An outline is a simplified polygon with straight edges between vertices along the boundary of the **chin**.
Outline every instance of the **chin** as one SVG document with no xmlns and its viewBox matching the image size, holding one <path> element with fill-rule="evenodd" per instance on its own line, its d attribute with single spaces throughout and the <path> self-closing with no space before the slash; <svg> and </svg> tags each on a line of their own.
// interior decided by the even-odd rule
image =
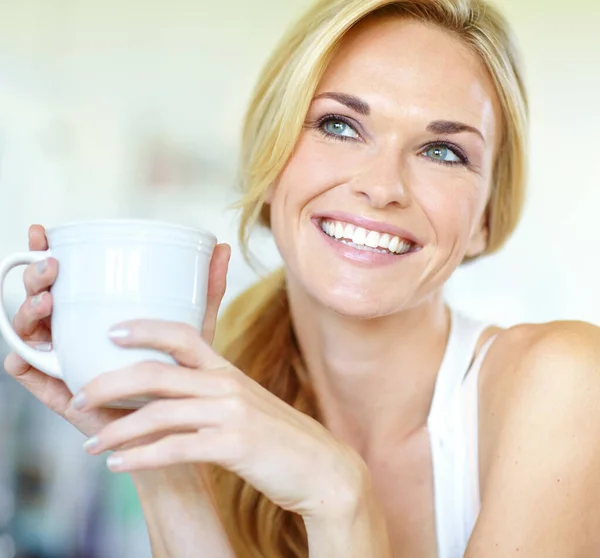
<svg viewBox="0 0 600 558">
<path fill-rule="evenodd" d="M 319 292 L 313 292 L 313 297 L 317 300 L 318 304 L 334 312 L 338 315 L 359 320 L 365 320 L 374 319 L 390 315 L 403 310 L 405 305 L 399 300 L 393 300 L 389 293 L 374 289 L 360 289 L 344 288 L 336 287 L 338 288 L 319 289 Z"/>
</svg>

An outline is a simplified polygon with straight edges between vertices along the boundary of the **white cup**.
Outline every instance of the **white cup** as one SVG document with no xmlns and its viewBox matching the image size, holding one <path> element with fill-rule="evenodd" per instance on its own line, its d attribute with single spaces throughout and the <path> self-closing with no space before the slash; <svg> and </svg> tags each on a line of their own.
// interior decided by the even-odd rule
<svg viewBox="0 0 600 558">
<path fill-rule="evenodd" d="M 109 340 L 108 330 L 120 322 L 135 319 L 155 319 L 187 323 L 200 331 L 206 308 L 209 265 L 217 239 L 212 234 L 196 229 L 150 221 L 132 220 L 102 220 L 68 224 L 49 229 L 47 235 L 49 250 L 24 252 L 11 255 L 0 262 L 0 331 L 9 346 L 31 365 L 49 375 L 64 381 L 72 393 L 76 393 L 90 381 L 102 373 L 149 360 L 174 363 L 172 357 L 156 350 L 121 348 Z M 39 351 L 22 341 L 11 326 L 1 295 L 5 278 L 11 269 L 43 260 L 50 256 L 59 262 L 58 276 L 51 290 L 53 298 L 52 327 L 52 351 Z M 137 408 L 149 401 L 151 397 L 141 397 L 132 400 L 113 402 L 110 407 Z"/>
</svg>

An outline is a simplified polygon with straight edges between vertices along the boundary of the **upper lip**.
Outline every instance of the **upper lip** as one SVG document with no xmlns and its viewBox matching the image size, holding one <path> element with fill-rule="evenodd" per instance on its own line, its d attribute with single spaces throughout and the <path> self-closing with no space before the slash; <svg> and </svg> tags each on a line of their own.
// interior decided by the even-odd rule
<svg viewBox="0 0 600 558">
<path fill-rule="evenodd" d="M 421 246 L 423 244 L 411 233 L 403 229 L 387 223 L 372 220 L 365 217 L 343 212 L 334 211 L 332 212 L 324 212 L 315 214 L 313 218 L 319 221 L 326 220 L 333 220 L 347 223 L 373 231 L 399 237 L 412 243 Z"/>
</svg>

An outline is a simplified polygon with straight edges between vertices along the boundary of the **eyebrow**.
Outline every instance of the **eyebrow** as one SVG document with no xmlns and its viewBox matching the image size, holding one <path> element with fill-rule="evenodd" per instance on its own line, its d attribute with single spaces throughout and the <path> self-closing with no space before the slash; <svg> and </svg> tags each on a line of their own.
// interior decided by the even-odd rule
<svg viewBox="0 0 600 558">
<path fill-rule="evenodd" d="M 325 92 L 315 97 L 315 99 L 327 98 L 332 99 L 344 105 L 358 113 L 365 116 L 369 116 L 371 112 L 371 108 L 368 103 L 356 96 L 348 94 L 335 92 Z"/>
<path fill-rule="evenodd" d="M 449 135 L 467 132 L 473 133 L 477 135 L 486 143 L 485 137 L 480 130 L 472 126 L 459 122 L 441 120 L 437 120 L 430 123 L 426 128 L 428 132 L 442 135 L 444 134 Z M 361 115 L 368 116 L 371 114 L 371 107 L 366 101 L 356 96 L 344 93 L 336 92 L 326 92 L 315 96 L 315 100 L 324 98 L 328 98 L 336 101 L 342 104 Z"/>
<path fill-rule="evenodd" d="M 427 131 L 436 134 L 456 134 L 464 132 L 470 132 L 478 135 L 486 144 L 486 140 L 481 131 L 474 127 L 463 123 L 443 120 L 438 120 L 430 123 L 427 127 Z"/>
</svg>

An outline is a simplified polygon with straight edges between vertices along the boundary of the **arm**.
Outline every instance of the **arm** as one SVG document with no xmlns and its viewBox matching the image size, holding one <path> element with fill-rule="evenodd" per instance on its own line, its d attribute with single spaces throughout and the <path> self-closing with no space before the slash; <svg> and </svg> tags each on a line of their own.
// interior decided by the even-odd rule
<svg viewBox="0 0 600 558">
<path fill-rule="evenodd" d="M 217 511 L 216 503 L 209 488 L 208 470 L 198 465 L 181 465 L 158 470 L 132 473 L 132 477 L 137 490 L 148 529 L 154 558 L 190 558 L 200 556 L 215 558 L 235 558 Z"/>
<path fill-rule="evenodd" d="M 235 554 L 230 545 L 224 528 L 219 517 L 215 499 L 207 489 L 206 472 L 199 466 L 176 466 L 156 471 L 132 473 L 146 520 L 154 558 L 181 558 L 203 556 L 214 558 L 235 558 Z M 392 558 L 393 554 L 390 545 L 384 518 L 374 500 L 368 476 L 364 476 L 365 484 L 339 498 L 340 507 L 335 513 L 325 513 L 321 516 L 305 517 L 309 546 L 309 557 L 314 558 L 362 558 L 369 556 L 380 558 Z"/>
<path fill-rule="evenodd" d="M 200 556 L 215 558 L 235 558 L 236 554 L 229 543 L 226 532 L 219 516 L 215 497 L 210 489 L 209 472 L 201 465 L 178 465 L 161 469 L 131 473 L 136 487 L 146 521 L 154 558 L 182 558 Z M 360 458 L 355 455 L 356 484 L 344 490 L 337 490 L 335 496 L 336 505 L 304 517 L 308 537 L 310 558 L 362 558 L 369 556 L 380 558 L 393 558 L 385 520 L 371 490 L 370 473 Z"/>
<path fill-rule="evenodd" d="M 525 350 L 497 347 L 498 354 L 513 354 L 512 361 L 499 373 L 493 375 L 482 391 L 481 433 L 492 437 L 487 453 L 488 466 L 483 481 L 482 509 L 467 549 L 466 558 L 504 558 L 508 557 L 547 558 L 583 558 L 597 556 L 600 545 L 600 365 L 600 330 L 588 324 L 576 323 L 558 323 L 532 327 L 538 329 Z"/>
<path fill-rule="evenodd" d="M 172 355 L 179 364 L 175 366 L 151 362 L 141 363 L 119 371 L 108 372 L 92 380 L 72 401 L 81 410 L 101 408 L 108 402 L 143 393 L 153 393 L 159 398 L 125 417 L 107 425 L 87 448 L 88 453 L 98 454 L 110 449 L 121 448 L 109 458 L 108 466 L 112 471 L 133 473 L 169 469 L 173 466 L 214 464 L 237 475 L 278 506 L 302 516 L 307 525 L 311 558 L 389 557 L 387 550 L 389 544 L 384 522 L 372 496 L 367 467 L 358 454 L 337 439 L 320 423 L 290 406 L 254 381 L 221 357 L 188 325 L 148 320 L 139 320 L 119 325 L 122 333 L 113 340 L 121 346 L 152 347 Z M 204 511 L 193 508 L 194 492 L 204 493 L 200 483 L 196 483 L 189 500 L 185 499 L 190 479 L 185 476 L 172 488 L 173 476 L 166 484 L 162 482 L 141 497 L 151 499 L 144 504 L 155 546 L 161 552 L 168 552 L 179 544 L 182 536 L 190 537 L 182 550 L 175 550 L 177 557 L 185 558 L 200 537 L 197 533 Z M 181 521 L 176 521 L 177 534 L 169 528 L 173 523 L 172 510 L 180 510 Z M 204 532 L 214 534 L 210 527 Z M 181 533 L 185 522 L 189 526 Z"/>
</svg>

